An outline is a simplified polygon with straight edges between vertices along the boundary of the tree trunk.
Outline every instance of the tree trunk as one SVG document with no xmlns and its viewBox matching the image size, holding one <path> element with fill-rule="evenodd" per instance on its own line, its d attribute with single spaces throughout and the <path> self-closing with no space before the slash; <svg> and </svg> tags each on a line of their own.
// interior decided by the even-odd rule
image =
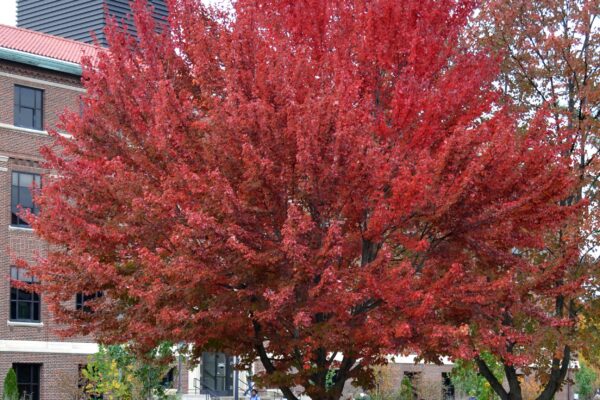
<svg viewBox="0 0 600 400">
<path fill-rule="evenodd" d="M 552 400 L 554 396 L 561 386 L 567 374 L 571 358 L 571 351 L 569 346 L 565 346 L 563 352 L 562 360 L 555 358 L 552 362 L 552 369 L 549 380 L 541 394 L 537 398 L 536 400 Z"/>
<path fill-rule="evenodd" d="M 277 372 L 275 366 L 269 357 L 267 352 L 262 341 L 260 333 L 261 330 L 259 322 L 253 321 L 254 331 L 255 331 L 256 341 L 255 348 L 259 356 L 259 358 L 267 374 L 272 374 Z M 294 394 L 290 387 L 280 386 L 279 388 L 282 392 L 285 397 L 289 400 L 299 400 Z"/>
<path fill-rule="evenodd" d="M 500 398 L 502 400 L 512 400 L 509 394 L 495 376 L 488 366 L 484 360 L 479 357 L 475 357 L 475 361 L 480 373 L 488 382 L 494 391 Z"/>
<path fill-rule="evenodd" d="M 518 376 L 513 365 L 509 366 L 505 365 L 504 367 L 506 379 L 509 386 L 508 399 L 511 400 L 522 400 L 522 396 L 521 383 L 518 378 Z"/>
<path fill-rule="evenodd" d="M 508 385 L 508 392 L 502 384 L 493 374 L 483 359 L 477 357 L 475 361 L 478 367 L 480 373 L 488 382 L 496 394 L 503 400 L 523 400 L 522 394 L 521 383 L 518 378 L 515 368 L 513 366 L 504 364 L 505 375 Z M 571 358 L 570 354 L 571 352 L 569 346 L 564 346 L 562 359 L 556 358 L 552 360 L 552 368 L 549 379 L 542 392 L 535 400 L 552 400 L 560 388 L 566 376 Z"/>
</svg>

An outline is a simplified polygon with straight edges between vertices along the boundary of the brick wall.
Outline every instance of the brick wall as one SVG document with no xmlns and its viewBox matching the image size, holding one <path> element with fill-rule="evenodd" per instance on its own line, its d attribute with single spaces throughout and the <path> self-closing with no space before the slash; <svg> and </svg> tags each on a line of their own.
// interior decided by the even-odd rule
<svg viewBox="0 0 600 400">
<path fill-rule="evenodd" d="M 42 295 L 41 319 L 44 325 L 38 326 L 13 326 L 8 324 L 10 305 L 10 267 L 18 257 L 32 262 L 37 254 L 43 255 L 47 248 L 46 244 L 37 238 L 30 229 L 16 229 L 10 226 L 11 182 L 11 171 L 28 172 L 41 174 L 39 147 L 51 144 L 51 138 L 44 132 L 37 132 L 13 127 L 14 84 L 43 89 L 44 128 L 54 128 L 58 121 L 58 115 L 67 108 L 78 107 L 81 88 L 78 77 L 47 71 L 9 62 L 0 61 L 0 340 L 55 342 L 91 342 L 91 338 L 62 338 L 54 331 L 58 326 L 52 322 Z M 64 400 L 69 398 L 68 393 L 74 389 L 78 375 L 78 365 L 86 363 L 87 356 L 80 354 L 36 353 L 31 352 L 19 353 L 0 351 L 0 383 L 13 363 L 41 363 L 41 400 Z"/>
<path fill-rule="evenodd" d="M 400 390 L 405 374 L 415 374 L 416 379 L 413 383 L 415 388 L 415 392 L 420 394 L 419 400 L 442 400 L 442 374 L 451 372 L 452 365 L 417 364 L 407 363 L 391 363 L 387 365 L 376 369 L 375 374 L 378 387 L 383 393 L 392 394 L 396 393 Z M 354 387 L 351 383 L 347 383 L 344 389 L 344 399 L 358 398 L 364 390 L 361 388 Z"/>
<path fill-rule="evenodd" d="M 0 375 L 3 380 L 8 370 L 15 363 L 28 363 L 41 364 L 41 375 L 40 379 L 41 383 L 40 393 L 43 400 L 69 400 L 73 399 L 72 395 L 77 387 L 77 379 L 79 375 L 79 365 L 83 365 L 87 363 L 87 357 L 83 355 L 49 354 L 23 353 L 14 353 L 0 352 Z"/>
<path fill-rule="evenodd" d="M 66 109 L 79 109 L 79 97 L 82 93 L 81 85 L 78 77 L 48 71 L 0 60 L 0 340 L 52 342 L 49 346 L 55 350 L 57 341 L 66 344 L 70 342 L 87 343 L 93 342 L 92 338 L 76 337 L 64 338 L 58 335 L 56 331 L 59 327 L 53 320 L 41 295 L 41 325 L 33 326 L 16 326 L 8 323 L 10 306 L 10 266 L 14 264 L 14 258 L 21 258 L 31 262 L 35 261 L 36 255 L 43 255 L 47 250 L 47 244 L 37 238 L 33 230 L 11 227 L 11 177 L 13 171 L 43 174 L 39 147 L 51 144 L 51 139 L 47 133 L 13 127 L 14 89 L 15 84 L 43 90 L 44 129 L 53 129 L 59 121 L 58 116 Z M 0 350 L 0 398 L 2 394 L 2 382 L 8 369 L 15 363 L 41 363 L 41 400 L 68 400 L 76 387 L 79 365 L 86 363 L 87 355 L 81 354 L 69 354 L 76 346 L 71 347 L 62 345 L 63 353 L 39 352 L 9 352 Z M 182 388 L 184 393 L 188 390 L 187 369 L 185 365 L 182 374 Z M 75 307 L 75 292 L 72 299 L 72 306 Z M 176 374 L 175 385 L 179 381 Z"/>
<path fill-rule="evenodd" d="M 15 258 L 21 258 L 32 262 L 38 254 L 44 255 L 47 246 L 29 229 L 15 229 L 10 226 L 11 178 L 11 171 L 28 172 L 41 174 L 39 148 L 51 143 L 50 136 L 41 132 L 37 133 L 6 127 L 13 124 L 13 108 L 14 86 L 16 84 L 44 89 L 44 123 L 46 127 L 54 128 L 58 120 L 58 114 L 67 108 L 76 107 L 79 103 L 78 99 L 81 92 L 67 87 L 80 88 L 77 77 L 47 72 L 7 62 L 0 62 L 0 125 L 0 151 L 0 155 L 8 157 L 8 161 L 0 164 L 0 338 L 20 340 L 61 340 L 53 331 L 56 327 L 52 322 L 42 298 L 42 316 L 43 328 L 11 327 L 1 321 L 8 321 L 10 286 L 9 280 L 10 266 Z M 69 340 L 82 340 L 77 338 Z"/>
</svg>

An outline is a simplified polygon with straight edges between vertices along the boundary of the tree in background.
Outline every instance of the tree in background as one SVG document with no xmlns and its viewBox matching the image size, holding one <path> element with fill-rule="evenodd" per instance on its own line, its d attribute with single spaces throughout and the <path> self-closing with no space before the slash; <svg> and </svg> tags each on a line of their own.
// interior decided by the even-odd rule
<svg viewBox="0 0 600 400">
<path fill-rule="evenodd" d="M 241 367 L 259 358 L 264 367 L 261 385 L 279 387 L 289 400 L 298 398 L 291 388 L 300 386 L 312 399 L 337 400 L 348 379 L 367 388 L 372 384 L 372 366 L 384 363 L 387 352 L 418 351 L 425 360 L 438 360 L 441 354 L 468 357 L 477 354 L 471 345 L 472 331 L 491 332 L 502 327 L 485 325 L 509 315 L 503 304 L 524 304 L 521 316 L 533 318 L 545 312 L 544 305 L 522 299 L 523 292 L 536 297 L 551 291 L 570 293 L 580 287 L 550 288 L 573 258 L 573 250 L 552 263 L 532 262 L 523 253 L 545 249 L 548 232 L 559 230 L 577 209 L 557 204 L 572 192 L 573 178 L 564 154 L 572 144 L 567 134 L 550 136 L 544 111 L 525 129 L 518 128 L 519 117 L 508 107 L 501 106 L 496 88 L 497 60 L 461 41 L 476 2 L 465 0 L 349 1 L 327 0 L 239 0 L 233 20 L 192 0 L 170 1 L 171 26 L 159 35 L 141 1 L 134 6 L 139 41 L 121 34 L 113 25 L 107 32 L 111 49 L 85 68 L 83 112 L 65 114 L 63 128 L 73 136 L 69 140 L 55 133 L 57 147 L 44 150 L 48 168 L 56 174 L 37 198 L 42 213 L 31 220 L 38 234 L 50 243 L 52 251 L 33 269 L 54 315 L 72 326 L 70 333 L 93 333 L 104 343 L 129 343 L 142 354 L 165 340 L 192 344 L 196 355 L 211 349 L 241 355 Z M 106 293 L 91 304 L 94 314 L 62 307 L 74 292 L 92 293 Z M 491 334 L 480 339 L 490 346 L 502 340 Z M 564 317 L 546 318 L 543 324 L 564 324 Z M 336 370 L 334 385 L 326 384 L 331 370 Z"/>
<path fill-rule="evenodd" d="M 5 377 L 3 384 L 3 395 L 2 400 L 19 400 L 20 397 L 17 382 L 17 377 L 15 372 L 13 368 L 9 368 Z"/>
<path fill-rule="evenodd" d="M 591 400 L 596 392 L 596 390 L 598 387 L 598 380 L 599 376 L 596 370 L 588 365 L 588 363 L 583 360 L 580 360 L 579 365 L 579 370 L 575 374 L 575 380 L 577 393 L 579 394 L 581 400 Z"/>
<path fill-rule="evenodd" d="M 400 387 L 398 391 L 395 396 L 399 400 L 410 400 L 414 399 L 416 387 L 415 386 L 408 377 L 404 376 L 401 381 Z"/>
<path fill-rule="evenodd" d="M 451 372 L 450 378 L 457 392 L 469 397 L 472 396 L 480 400 L 495 400 L 498 398 L 488 381 L 479 373 L 475 362 L 467 360 L 457 360 L 454 367 Z M 496 378 L 502 380 L 504 373 L 501 364 L 490 354 L 485 353 L 480 356 L 485 361 L 488 366 Z"/>
<path fill-rule="evenodd" d="M 519 379 L 522 390 L 522 394 L 523 400 L 535 400 L 539 396 L 543 389 L 543 387 L 538 380 L 536 374 L 531 374 L 528 376 L 520 376 Z"/>
<path fill-rule="evenodd" d="M 522 387 L 516 372 L 519 367 L 527 374 L 536 374 L 532 379 L 541 384 L 540 400 L 550 400 L 560 388 L 566 376 L 574 349 L 592 359 L 598 344 L 597 326 L 598 312 L 598 260 L 594 250 L 598 245 L 598 182 L 599 174 L 598 153 L 600 121 L 600 0 L 488 0 L 483 2 L 471 31 L 476 41 L 493 50 L 499 56 L 501 72 L 496 84 L 503 90 L 504 101 L 524 113 L 520 125 L 526 128 L 540 109 L 548 109 L 552 135 L 560 135 L 566 132 L 575 136 L 574 144 L 563 154 L 577 178 L 577 183 L 570 195 L 561 200 L 562 205 L 569 205 L 583 200 L 587 205 L 579 219 L 572 220 L 547 240 L 543 250 L 521 254 L 554 278 L 539 283 L 529 276 L 522 275 L 515 287 L 527 288 L 530 284 L 540 290 L 535 293 L 522 292 L 517 303 L 502 301 L 498 305 L 507 311 L 492 330 L 499 341 L 490 346 L 489 332 L 473 328 L 471 344 L 479 351 L 490 351 L 502 362 L 509 387 L 503 388 L 500 381 L 490 373 L 484 360 L 478 358 L 479 369 L 502 399 L 522 399 Z M 544 310 L 538 317 L 520 311 L 535 301 Z M 573 255 L 569 263 L 563 259 L 575 242 L 580 249 Z M 547 315 L 556 320 L 553 324 L 545 321 Z"/>
<path fill-rule="evenodd" d="M 418 396 L 425 398 L 436 398 L 442 390 L 441 386 L 437 382 L 427 381 L 420 379 L 416 379 L 414 383 L 407 376 L 403 376 L 399 383 L 392 376 L 394 372 L 386 366 L 379 366 L 375 368 L 375 378 L 373 388 L 368 393 L 368 399 L 373 400 L 412 400 Z"/>
<path fill-rule="evenodd" d="M 385 400 L 393 396 L 395 390 L 398 390 L 394 386 L 390 370 L 385 366 L 379 366 L 374 369 L 374 383 L 371 389 L 368 393 L 369 398 L 372 400 Z"/>
<path fill-rule="evenodd" d="M 106 399 L 122 400 L 155 399 L 166 399 L 165 390 L 163 383 L 164 378 L 171 368 L 169 362 L 172 358 L 171 344 L 163 343 L 144 357 L 143 359 L 130 352 L 127 346 L 118 345 L 106 346 L 101 346 L 97 353 L 89 357 L 87 365 L 82 371 L 82 377 L 85 383 L 85 394 L 96 396 L 102 396 Z"/>
</svg>

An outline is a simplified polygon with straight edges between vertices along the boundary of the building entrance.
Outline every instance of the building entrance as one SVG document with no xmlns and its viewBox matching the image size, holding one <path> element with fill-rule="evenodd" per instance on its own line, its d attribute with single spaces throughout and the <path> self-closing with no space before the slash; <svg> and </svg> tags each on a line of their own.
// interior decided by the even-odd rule
<svg viewBox="0 0 600 400">
<path fill-rule="evenodd" d="M 204 352 L 202 355 L 201 374 L 202 393 L 208 393 L 215 396 L 233 396 L 233 368 L 232 357 L 228 356 L 224 353 L 208 352 Z"/>
</svg>

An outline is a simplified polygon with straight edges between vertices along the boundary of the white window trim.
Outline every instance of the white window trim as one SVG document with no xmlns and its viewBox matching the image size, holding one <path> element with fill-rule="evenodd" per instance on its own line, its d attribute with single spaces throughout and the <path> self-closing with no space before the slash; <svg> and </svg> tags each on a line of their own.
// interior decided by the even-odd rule
<svg viewBox="0 0 600 400">
<path fill-rule="evenodd" d="M 19 226 L 9 225 L 9 231 L 20 231 L 29 232 L 33 232 L 34 229 L 30 227 L 23 227 Z"/>
<path fill-rule="evenodd" d="M 7 320 L 7 325 L 11 327 L 24 327 L 41 328 L 44 326 L 44 322 L 33 322 L 15 321 Z"/>
<path fill-rule="evenodd" d="M 11 124 L 1 123 L 0 124 L 0 128 L 3 128 L 32 134 L 48 136 L 48 131 L 44 130 L 38 130 L 21 127 L 16 126 Z"/>
<path fill-rule="evenodd" d="M 85 342 L 63 342 L 41 341 L 13 340 L 0 340 L 0 353 L 5 352 L 34 353 L 74 354 L 78 354 L 87 355 L 97 353 L 99 347 L 97 343 Z"/>
<path fill-rule="evenodd" d="M 0 121 L 0 128 L 1 128 L 32 134 L 45 136 L 49 136 L 49 132 L 46 130 L 41 130 L 43 131 L 20 127 L 11 124 L 1 123 Z M 66 132 L 62 131 L 58 131 L 58 133 L 62 136 L 66 138 L 72 138 L 72 135 Z"/>
<path fill-rule="evenodd" d="M 0 155 L 0 164 L 8 164 L 9 158 L 9 157 L 4 155 Z M 7 172 L 8 170 L 8 168 L 4 166 L 0 166 L 0 172 Z"/>
</svg>

